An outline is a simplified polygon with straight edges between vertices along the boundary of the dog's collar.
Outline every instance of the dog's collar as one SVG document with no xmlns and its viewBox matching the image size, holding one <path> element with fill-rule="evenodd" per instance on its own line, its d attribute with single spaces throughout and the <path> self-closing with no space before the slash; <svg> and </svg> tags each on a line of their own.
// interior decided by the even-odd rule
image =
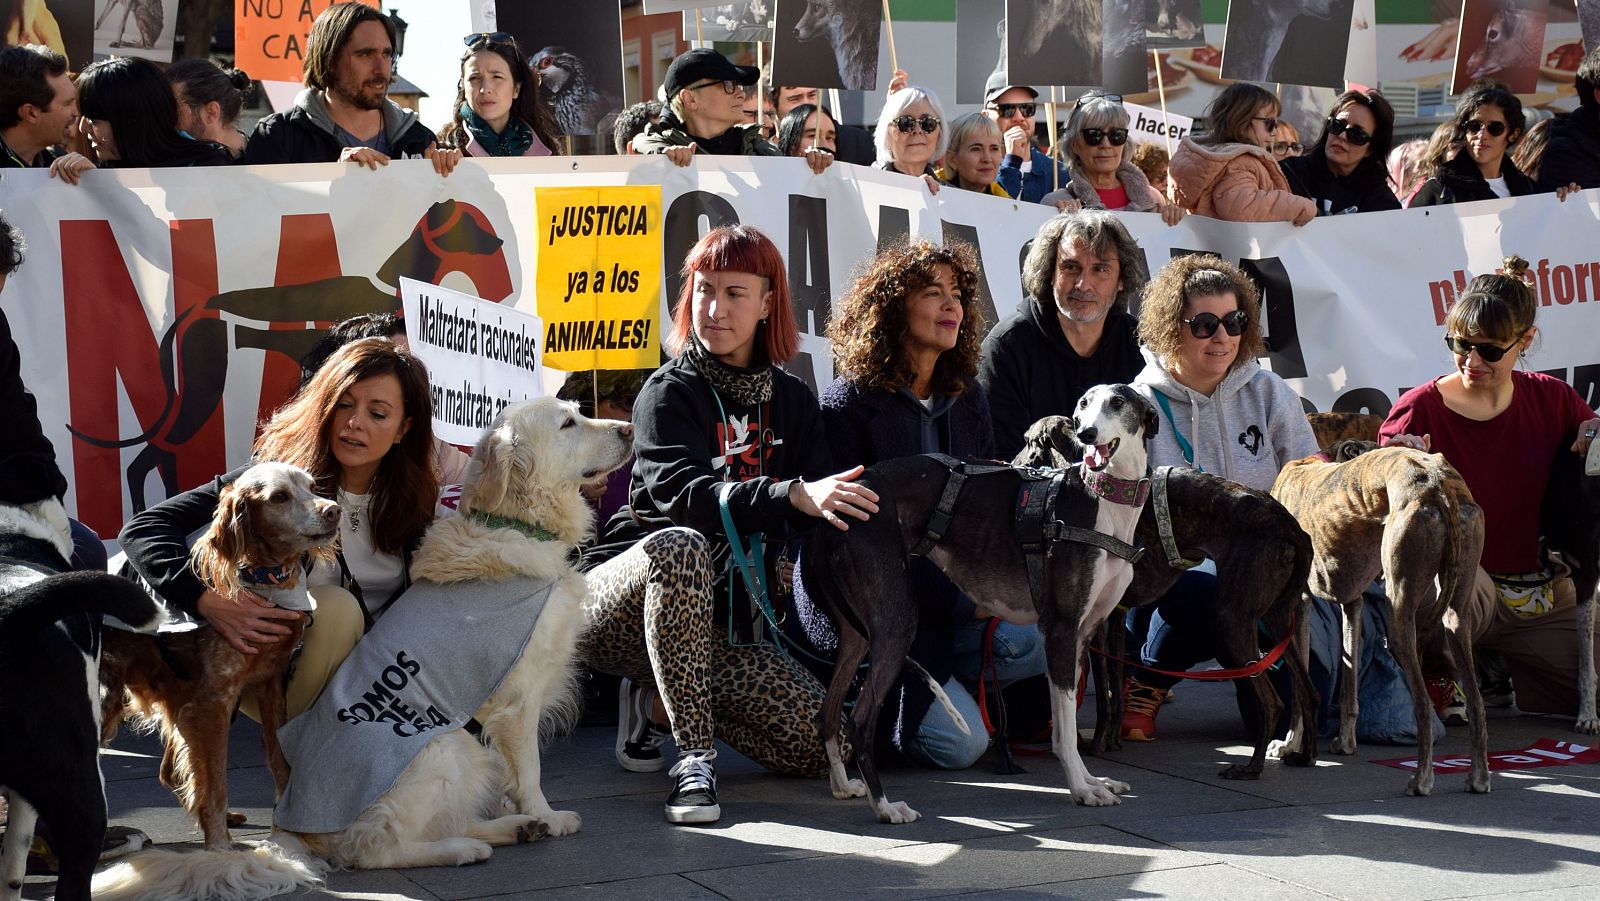
<svg viewBox="0 0 1600 901">
<path fill-rule="evenodd" d="M 1115 477 L 1103 471 L 1093 471 L 1085 465 L 1080 464 L 1084 483 L 1087 488 L 1097 496 L 1110 502 L 1130 506 L 1143 506 L 1147 501 L 1150 489 L 1150 481 L 1148 477 L 1135 480 L 1128 480 Z"/>
<path fill-rule="evenodd" d="M 518 519 L 474 511 L 468 515 L 469 518 L 490 528 L 510 528 L 536 540 L 545 541 L 560 541 L 559 537 L 543 527 Z"/>
<path fill-rule="evenodd" d="M 295 573 L 295 568 L 293 564 L 265 566 L 257 566 L 241 563 L 239 567 L 240 581 L 244 584 L 260 586 L 279 587 L 293 581 Z"/>
</svg>

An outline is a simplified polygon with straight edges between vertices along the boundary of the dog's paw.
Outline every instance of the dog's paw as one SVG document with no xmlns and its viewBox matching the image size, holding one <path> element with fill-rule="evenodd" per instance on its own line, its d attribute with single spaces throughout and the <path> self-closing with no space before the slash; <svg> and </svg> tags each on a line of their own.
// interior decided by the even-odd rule
<svg viewBox="0 0 1600 901">
<path fill-rule="evenodd" d="M 516 835 L 517 843 L 530 843 L 539 841 L 550 834 L 550 828 L 545 822 L 530 818 L 529 822 L 518 827 Z"/>
<path fill-rule="evenodd" d="M 1470 793 L 1481 794 L 1487 794 L 1491 792 L 1490 775 L 1486 769 L 1483 773 L 1470 773 L 1467 780 L 1467 789 Z"/>
<path fill-rule="evenodd" d="M 1357 742 L 1353 736 L 1347 740 L 1342 736 L 1336 736 L 1330 743 L 1331 748 L 1334 753 L 1342 755 L 1350 755 L 1356 753 Z"/>
<path fill-rule="evenodd" d="M 1121 800 L 1112 788 L 1102 784 L 1090 783 L 1081 790 L 1075 788 L 1071 789 L 1071 795 L 1074 802 L 1080 806 L 1112 806 L 1121 804 Z M 1123 783 L 1119 783 L 1124 791 L 1130 790 L 1128 786 Z"/>
<path fill-rule="evenodd" d="M 1131 792 L 1131 787 L 1128 783 L 1105 777 L 1090 777 L 1095 779 L 1099 784 L 1116 795 L 1121 795 Z"/>
<path fill-rule="evenodd" d="M 233 828 L 241 827 L 247 824 L 248 820 L 247 816 L 243 812 L 229 810 L 226 815 L 226 823 L 228 827 Z"/>
<path fill-rule="evenodd" d="M 1600 734 L 1600 717 L 1591 717 L 1587 718 L 1580 718 L 1575 722 L 1574 730 L 1580 734 L 1591 735 Z"/>
<path fill-rule="evenodd" d="M 1431 772 L 1425 775 L 1421 773 L 1413 775 L 1406 785 L 1406 795 L 1424 797 L 1431 794 L 1434 780 Z"/>
<path fill-rule="evenodd" d="M 841 784 L 833 783 L 830 787 L 833 798 L 842 800 L 851 798 L 866 797 L 867 789 L 863 779 L 847 779 Z"/>
<path fill-rule="evenodd" d="M 1292 755 L 1296 753 L 1295 742 L 1287 740 L 1274 739 L 1269 742 L 1266 751 L 1266 759 L 1277 760 L 1286 760 Z"/>
<path fill-rule="evenodd" d="M 1231 764 L 1223 769 L 1219 774 L 1221 778 L 1228 780 L 1255 780 L 1260 778 L 1261 768 L 1248 764 Z"/>
<path fill-rule="evenodd" d="M 920 816 L 918 812 L 911 808 L 904 802 L 890 802 L 883 800 L 874 805 L 880 822 L 890 824 L 903 824 L 916 821 Z"/>
<path fill-rule="evenodd" d="M 462 837 L 445 840 L 449 858 L 447 865 L 463 866 L 485 861 L 492 855 L 492 849 L 490 845 L 480 840 Z"/>
<path fill-rule="evenodd" d="M 579 832 L 582 824 L 581 817 L 577 812 L 551 810 L 530 814 L 548 828 L 548 836 L 562 836 Z"/>
</svg>

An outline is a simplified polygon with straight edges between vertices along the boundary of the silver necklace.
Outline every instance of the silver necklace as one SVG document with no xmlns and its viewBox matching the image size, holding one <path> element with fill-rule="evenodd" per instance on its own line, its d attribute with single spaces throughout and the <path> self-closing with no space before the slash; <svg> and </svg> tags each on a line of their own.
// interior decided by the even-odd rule
<svg viewBox="0 0 1600 901">
<path fill-rule="evenodd" d="M 357 495 L 347 491 L 341 487 L 339 491 L 340 506 L 344 511 L 352 533 L 360 532 L 363 518 L 370 504 L 370 495 Z M 369 493 L 371 487 L 369 483 Z M 359 502 L 355 499 L 359 497 Z"/>
</svg>

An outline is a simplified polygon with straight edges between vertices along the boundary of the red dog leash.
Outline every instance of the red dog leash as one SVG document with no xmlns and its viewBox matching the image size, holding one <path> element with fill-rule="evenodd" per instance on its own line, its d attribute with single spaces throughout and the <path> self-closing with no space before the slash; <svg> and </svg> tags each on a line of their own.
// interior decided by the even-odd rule
<svg viewBox="0 0 1600 901">
<path fill-rule="evenodd" d="M 1142 670 L 1176 678 L 1204 681 L 1227 681 L 1244 678 L 1252 678 L 1272 667 L 1282 656 L 1291 642 L 1294 632 L 1294 620 L 1292 616 L 1288 631 L 1288 635 L 1264 656 L 1253 664 L 1237 668 L 1195 672 L 1189 671 L 1169 671 L 1147 666 L 1137 662 L 1114 656 L 1096 647 L 1090 646 L 1091 651 L 1107 659 L 1117 661 L 1129 666 Z"/>
</svg>

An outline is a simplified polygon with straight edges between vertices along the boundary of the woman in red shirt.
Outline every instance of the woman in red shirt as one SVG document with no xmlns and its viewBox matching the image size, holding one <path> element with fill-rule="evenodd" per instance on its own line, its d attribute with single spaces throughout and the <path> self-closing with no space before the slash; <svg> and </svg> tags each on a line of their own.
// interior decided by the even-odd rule
<svg viewBox="0 0 1600 901">
<path fill-rule="evenodd" d="M 1409 446 L 1440 453 L 1460 472 L 1484 513 L 1485 541 L 1474 594 L 1479 611 L 1474 647 L 1501 651 L 1511 671 L 1518 707 L 1525 712 L 1572 714 L 1577 710 L 1576 642 L 1578 625 L 1574 587 L 1567 566 L 1541 552 L 1540 509 L 1557 453 L 1586 453 L 1600 426 L 1600 420 L 1571 386 L 1548 375 L 1515 369 L 1535 337 L 1536 296 L 1521 277 L 1528 264 L 1521 257 L 1507 258 L 1503 274 L 1477 276 L 1446 317 L 1446 342 L 1452 353 L 1456 371 L 1407 392 L 1391 410 L 1380 434 L 1385 444 Z"/>
</svg>

